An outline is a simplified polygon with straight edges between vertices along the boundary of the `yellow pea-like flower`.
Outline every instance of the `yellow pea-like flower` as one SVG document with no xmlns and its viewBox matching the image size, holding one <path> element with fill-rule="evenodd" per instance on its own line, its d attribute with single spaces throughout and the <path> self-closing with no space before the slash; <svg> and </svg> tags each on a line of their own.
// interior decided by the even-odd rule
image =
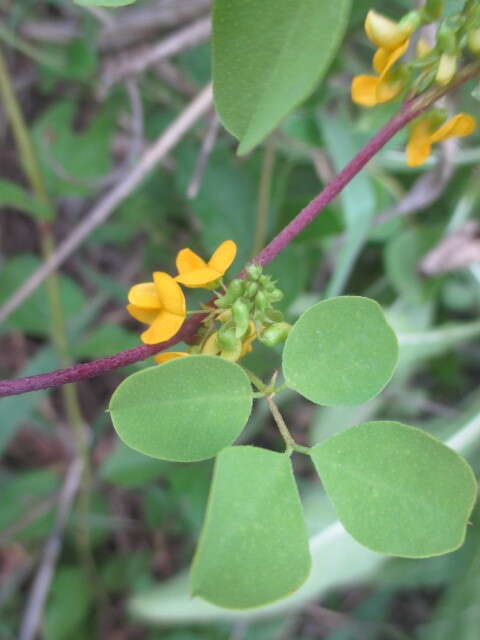
<svg viewBox="0 0 480 640">
<path fill-rule="evenodd" d="M 146 344 L 156 344 L 167 340 L 175 335 L 183 324 L 186 316 L 186 309 L 185 298 L 180 286 L 169 274 L 162 272 L 154 272 L 153 277 L 153 282 L 141 283 L 133 286 L 130 290 L 128 296 L 129 303 L 126 308 L 129 313 L 140 322 L 150 325 L 148 329 L 141 334 L 141 340 Z"/>
<path fill-rule="evenodd" d="M 411 28 L 407 26 L 402 26 L 383 15 L 371 9 L 366 16 L 364 27 L 368 38 L 376 47 L 390 50 L 394 50 L 403 45 L 409 38 L 411 34 Z"/>
<path fill-rule="evenodd" d="M 179 252 L 176 259 L 176 265 L 179 273 L 174 280 L 188 287 L 193 288 L 199 288 L 208 286 L 223 276 L 235 258 L 237 250 L 236 244 L 231 240 L 227 240 L 217 248 L 208 262 L 206 262 L 194 252 L 187 248 L 184 249 Z"/>
<path fill-rule="evenodd" d="M 436 126 L 432 121 L 432 117 L 426 116 L 419 120 L 412 129 L 408 142 L 406 150 L 407 156 L 407 165 L 413 167 L 421 165 L 427 160 L 430 155 L 432 145 L 439 142 L 450 138 L 463 137 L 470 135 L 476 128 L 476 120 L 473 116 L 464 113 L 460 113 L 451 118 L 440 126 Z"/>
<path fill-rule="evenodd" d="M 379 48 L 375 54 L 373 60 L 373 67 L 378 75 L 374 76 L 362 75 L 358 76 L 353 79 L 351 90 L 352 99 L 354 102 L 363 106 L 370 107 L 393 100 L 400 94 L 404 87 L 404 79 L 392 76 L 391 71 L 395 63 L 404 55 L 410 45 L 408 40 L 395 49 L 391 50 L 384 48 Z"/>
</svg>

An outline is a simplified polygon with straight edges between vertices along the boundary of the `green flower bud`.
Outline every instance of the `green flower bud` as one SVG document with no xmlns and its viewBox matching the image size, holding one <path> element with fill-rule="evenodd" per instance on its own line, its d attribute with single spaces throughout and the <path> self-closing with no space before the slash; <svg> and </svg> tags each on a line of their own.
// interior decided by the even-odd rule
<svg viewBox="0 0 480 640">
<path fill-rule="evenodd" d="M 272 347 L 285 341 L 291 328 L 291 325 L 285 322 L 274 324 L 266 328 L 259 336 L 259 339 L 264 345 Z"/>
<path fill-rule="evenodd" d="M 269 304 L 266 294 L 262 291 L 258 291 L 255 297 L 255 308 L 261 311 L 265 311 L 268 308 Z"/>
<path fill-rule="evenodd" d="M 245 300 L 239 297 L 234 303 L 232 307 L 232 316 L 235 326 L 235 336 L 238 338 L 242 338 L 247 331 L 250 319 L 250 312 Z"/>
<path fill-rule="evenodd" d="M 275 288 L 270 292 L 268 292 L 267 297 L 270 302 L 273 303 L 277 302 L 282 300 L 284 296 L 283 292 L 279 289 Z"/>
<path fill-rule="evenodd" d="M 398 25 L 401 29 L 405 29 L 410 34 L 417 30 L 421 26 L 422 22 L 422 15 L 419 11 L 413 10 L 406 14 L 400 21 Z"/>
<path fill-rule="evenodd" d="M 480 55 L 480 29 L 473 29 L 468 34 L 468 46 L 471 52 L 476 55 Z"/>
<path fill-rule="evenodd" d="M 243 295 L 245 283 L 239 279 L 233 279 L 229 285 L 227 291 L 227 295 L 229 294 L 233 298 L 232 302 L 233 302 L 242 295 Z"/>
<path fill-rule="evenodd" d="M 284 318 L 282 312 L 272 308 L 271 308 L 267 310 L 266 314 L 265 314 L 269 321 L 270 322 L 282 322 Z"/>
<path fill-rule="evenodd" d="M 454 55 L 457 51 L 457 43 L 456 34 L 454 30 L 448 25 L 444 22 L 440 27 L 437 33 L 437 45 L 440 50 L 444 53 Z"/>
<path fill-rule="evenodd" d="M 457 56 L 444 53 L 440 57 L 439 64 L 435 78 L 436 81 L 439 85 L 444 86 L 448 84 L 453 78 L 457 70 Z"/>
<path fill-rule="evenodd" d="M 245 286 L 245 295 L 249 298 L 253 298 L 257 292 L 258 290 L 258 283 L 256 282 L 247 282 Z"/>
<path fill-rule="evenodd" d="M 262 274 L 262 268 L 260 265 L 252 264 L 246 268 L 247 273 L 250 278 L 254 280 L 258 280 Z"/>
<path fill-rule="evenodd" d="M 270 276 L 264 274 L 259 277 L 259 284 L 263 287 L 269 283 L 271 282 L 271 280 Z"/>
<path fill-rule="evenodd" d="M 217 342 L 219 346 L 222 351 L 231 352 L 235 351 L 240 343 L 239 339 L 236 337 L 234 328 L 225 325 L 219 329 L 217 337 Z"/>
</svg>

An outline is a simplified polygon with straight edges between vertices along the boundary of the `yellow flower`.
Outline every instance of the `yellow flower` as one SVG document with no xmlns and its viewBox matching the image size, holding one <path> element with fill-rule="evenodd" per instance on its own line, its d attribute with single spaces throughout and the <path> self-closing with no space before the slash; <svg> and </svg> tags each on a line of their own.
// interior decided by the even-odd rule
<svg viewBox="0 0 480 640">
<path fill-rule="evenodd" d="M 404 54 L 408 50 L 409 42 L 408 40 L 395 49 L 391 50 L 384 48 L 379 48 L 375 54 L 373 60 L 373 67 L 378 75 L 374 76 L 363 75 L 355 77 L 353 80 L 351 90 L 352 100 L 356 103 L 368 107 L 374 106 L 392 100 L 397 97 L 404 87 L 404 81 L 400 78 L 392 77 L 391 70 L 393 66 Z"/>
<path fill-rule="evenodd" d="M 437 72 L 435 79 L 437 83 L 443 86 L 447 85 L 453 78 L 457 70 L 457 57 L 454 55 L 450 55 L 445 53 L 441 55 Z"/>
<path fill-rule="evenodd" d="M 133 286 L 129 291 L 128 298 L 130 304 L 126 307 L 128 312 L 136 319 L 151 326 L 141 334 L 141 340 L 146 344 L 156 344 L 167 340 L 176 334 L 184 322 L 186 314 L 185 298 L 180 287 L 171 276 L 163 272 L 154 272 L 153 277 L 153 282 L 141 283 Z"/>
<path fill-rule="evenodd" d="M 158 354 L 159 355 L 154 356 L 154 360 L 158 363 L 161 364 L 168 361 L 181 357 L 187 356 L 190 355 L 186 352 L 177 352 L 169 351 L 171 352 L 166 352 Z"/>
<path fill-rule="evenodd" d="M 364 26 L 368 38 L 375 46 L 381 49 L 394 50 L 403 45 L 408 41 L 412 30 L 409 26 L 402 26 L 379 13 L 371 9 L 367 14 Z"/>
<path fill-rule="evenodd" d="M 409 138 L 406 150 L 407 156 L 407 166 L 414 167 L 423 164 L 428 158 L 431 152 L 432 145 L 436 143 L 450 138 L 459 137 L 464 137 L 471 134 L 476 129 L 476 121 L 474 117 L 464 113 L 459 113 L 437 128 L 428 116 L 421 119 L 413 128 Z"/>
<path fill-rule="evenodd" d="M 195 253 L 187 248 L 180 251 L 177 256 L 176 263 L 179 274 L 174 280 L 190 288 L 200 288 L 210 284 L 222 277 L 235 258 L 237 249 L 236 245 L 232 240 L 227 240 L 220 245 L 207 263 Z"/>
</svg>

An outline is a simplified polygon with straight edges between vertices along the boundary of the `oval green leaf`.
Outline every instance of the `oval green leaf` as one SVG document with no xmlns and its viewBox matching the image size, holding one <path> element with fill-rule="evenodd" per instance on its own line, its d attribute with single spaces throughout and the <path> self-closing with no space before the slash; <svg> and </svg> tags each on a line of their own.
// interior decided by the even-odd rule
<svg viewBox="0 0 480 640">
<path fill-rule="evenodd" d="M 473 472 L 464 459 L 452 450 L 420 429 L 393 422 L 367 422 L 347 430 L 312 449 L 311 456 L 327 492 L 344 527 L 358 542 L 375 551 L 398 556 L 416 558 L 440 555 L 457 549 L 464 541 L 467 523 L 476 499 L 477 485 Z"/>
<path fill-rule="evenodd" d="M 304 517 L 288 455 L 249 446 L 226 448 L 217 458 L 204 526 L 191 572 L 191 592 L 223 608 L 242 609 L 260 606 L 284 597 L 301 586 L 308 576 L 311 563 Z"/>
<path fill-rule="evenodd" d="M 287 385 L 311 401 L 325 406 L 351 406 L 364 403 L 379 393 L 391 378 L 398 358 L 398 342 L 380 307 L 375 301 L 360 297 L 343 296 L 318 303 L 305 312 L 296 323 L 288 336 L 283 353 L 283 369 Z"/>
<path fill-rule="evenodd" d="M 252 392 L 250 383 L 241 366 L 214 356 L 192 355 L 149 368 L 132 375 L 122 382 L 112 396 L 109 408 L 115 429 L 125 444 L 146 455 L 164 460 L 188 462 L 206 459 L 214 456 L 237 438 L 247 421 L 251 411 Z"/>
<path fill-rule="evenodd" d="M 240 140 L 239 154 L 247 153 L 270 133 L 288 113 L 310 94 L 323 77 L 342 39 L 346 27 L 351 2 L 346 0 L 262 0 L 215 0 L 213 15 L 213 73 L 215 105 L 224 126 Z"/>
</svg>

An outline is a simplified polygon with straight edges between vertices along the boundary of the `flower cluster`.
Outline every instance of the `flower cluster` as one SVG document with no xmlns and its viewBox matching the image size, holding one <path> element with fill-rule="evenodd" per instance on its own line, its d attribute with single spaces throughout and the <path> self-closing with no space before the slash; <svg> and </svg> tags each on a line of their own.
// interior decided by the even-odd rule
<svg viewBox="0 0 480 640">
<path fill-rule="evenodd" d="M 176 259 L 178 274 L 174 277 L 164 272 L 153 272 L 153 282 L 134 285 L 129 292 L 127 310 L 133 317 L 149 326 L 140 336 L 145 344 L 155 344 L 168 340 L 179 331 L 187 315 L 185 298 L 180 284 L 190 288 L 203 288 L 213 290 L 215 297 L 213 305 L 204 307 L 202 326 L 198 333 L 198 343 L 191 346 L 189 352 L 165 352 L 154 357 L 158 363 L 195 353 L 218 355 L 234 362 L 252 350 L 252 344 L 257 338 L 268 346 L 273 346 L 286 339 L 290 326 L 284 322 L 282 314 L 274 308 L 275 303 L 282 299 L 283 295 L 269 276 L 264 274 L 259 265 L 249 265 L 244 280 L 234 279 L 227 287 L 222 278 L 236 256 L 236 244 L 228 239 L 218 247 L 208 262 L 187 248 L 180 250 Z M 217 287 L 223 287 L 223 294 L 216 291 Z"/>
<path fill-rule="evenodd" d="M 443 86 L 450 83 L 457 72 L 463 54 L 480 55 L 480 9 L 478 2 L 466 2 L 464 8 L 457 14 L 448 16 L 441 21 L 436 33 L 436 42 L 431 45 L 421 38 L 417 42 L 416 51 L 407 62 L 404 57 L 411 48 L 411 35 L 422 26 L 438 20 L 443 12 L 443 2 L 439 0 L 428 0 L 422 8 L 407 13 L 398 23 L 370 9 L 365 21 L 365 31 L 369 40 L 377 48 L 371 64 L 376 75 L 359 75 L 352 80 L 351 94 L 353 101 L 364 107 L 371 107 L 394 100 L 409 91 L 412 97 L 433 85 Z M 428 159 L 433 144 L 450 138 L 467 136 L 476 129 L 476 119 L 468 114 L 460 113 L 450 119 L 444 110 L 434 109 L 421 116 L 412 124 L 407 149 L 407 166 L 422 165 Z"/>
</svg>

